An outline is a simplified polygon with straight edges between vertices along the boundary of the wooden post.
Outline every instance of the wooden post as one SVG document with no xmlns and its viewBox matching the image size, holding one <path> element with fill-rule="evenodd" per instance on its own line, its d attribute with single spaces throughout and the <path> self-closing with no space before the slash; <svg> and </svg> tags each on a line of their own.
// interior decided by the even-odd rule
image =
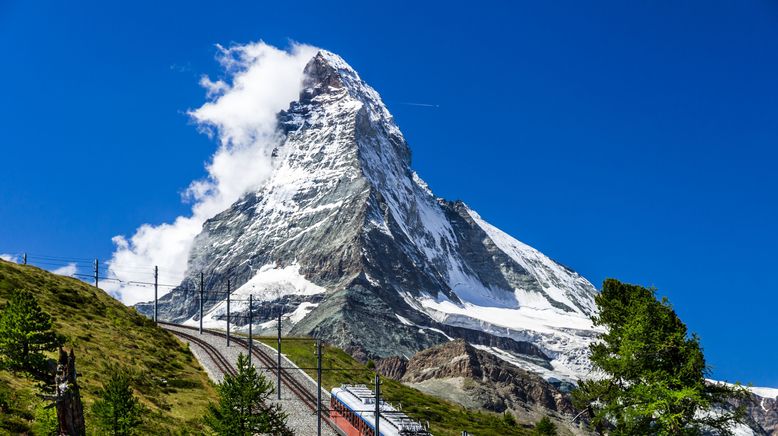
<svg viewBox="0 0 778 436">
<path fill-rule="evenodd" d="M 94 259 L 94 286 L 99 289 L 99 263 L 98 259 Z"/>
<path fill-rule="evenodd" d="M 281 318 L 282 314 L 279 310 L 277 330 L 277 399 L 281 401 Z"/>
<path fill-rule="evenodd" d="M 316 345 L 317 363 L 317 436 L 321 436 L 321 385 L 322 363 L 321 339 L 317 339 Z"/>
<path fill-rule="evenodd" d="M 204 275 L 201 270 L 200 278 L 200 282 L 199 303 L 199 334 L 202 334 L 203 326 L 203 305 L 204 283 Z"/>
<path fill-rule="evenodd" d="M 154 273 L 154 308 L 153 319 L 156 324 L 158 321 L 158 268 L 159 267 L 155 266 Z"/>
<path fill-rule="evenodd" d="M 380 416 L 380 377 L 378 373 L 376 373 L 375 378 L 375 434 L 380 436 L 380 422 L 379 424 Z"/>
<path fill-rule="evenodd" d="M 227 347 L 231 346 L 230 345 L 230 296 L 231 292 L 230 285 L 230 279 L 228 279 L 227 282 L 227 322 L 226 335 Z"/>
<path fill-rule="evenodd" d="M 252 338 L 252 334 L 253 300 L 253 295 L 249 294 L 249 327 L 248 334 L 249 332 L 248 339 L 248 353 L 249 363 L 251 366 L 252 356 L 253 345 Z"/>
</svg>

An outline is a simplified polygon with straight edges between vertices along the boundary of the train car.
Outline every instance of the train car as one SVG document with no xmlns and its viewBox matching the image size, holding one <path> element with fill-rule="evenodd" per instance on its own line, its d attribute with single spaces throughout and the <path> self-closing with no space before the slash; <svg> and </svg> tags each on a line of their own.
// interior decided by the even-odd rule
<svg viewBox="0 0 778 436">
<path fill-rule="evenodd" d="M 364 385 L 342 385 L 341 387 L 332 389 L 331 393 L 330 416 L 331 420 L 348 436 L 376 436 L 375 431 L 375 394 Z M 412 419 L 388 403 L 381 401 L 380 405 L 379 426 L 380 436 L 432 436 L 426 427 Z"/>
</svg>

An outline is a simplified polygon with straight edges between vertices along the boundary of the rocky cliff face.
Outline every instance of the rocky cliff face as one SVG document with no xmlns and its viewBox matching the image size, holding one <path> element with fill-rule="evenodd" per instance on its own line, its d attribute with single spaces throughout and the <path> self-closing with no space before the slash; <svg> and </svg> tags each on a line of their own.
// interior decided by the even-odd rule
<svg viewBox="0 0 778 436">
<path fill-rule="evenodd" d="M 380 359 L 375 362 L 375 370 L 383 376 L 396 380 L 400 380 L 407 371 L 408 360 L 406 358 L 398 356 L 392 356 L 386 358 Z"/>
<path fill-rule="evenodd" d="M 338 56 L 322 50 L 307 64 L 305 85 L 299 99 L 278 115 L 279 140 L 270 179 L 258 190 L 247 195 L 205 224 L 190 253 L 187 275 L 180 286 L 160 301 L 160 316 L 171 321 L 197 323 L 199 274 L 205 272 L 204 325 L 224 327 L 226 311 L 225 296 L 227 278 L 232 282 L 232 310 L 238 326 L 245 325 L 248 294 L 258 300 L 255 313 L 258 330 L 275 328 L 274 318 L 282 314 L 283 331 L 322 337 L 363 359 L 396 356 L 409 357 L 426 348 L 460 338 L 495 357 L 552 378 L 572 380 L 587 370 L 586 347 L 595 333 L 588 318 L 594 309 L 595 288 L 578 274 L 493 227 L 462 202 L 449 202 L 435 196 L 427 185 L 411 170 L 411 152 L 394 120 L 376 92 Z"/>
<path fill-rule="evenodd" d="M 518 368 L 489 353 L 475 348 L 462 340 L 456 340 L 422 351 L 411 358 L 400 380 L 411 386 L 443 396 L 467 406 L 482 408 L 499 412 L 509 409 L 516 411 L 542 410 L 542 412 L 553 411 L 562 414 L 573 414 L 574 410 L 568 396 L 551 384 L 538 376 Z"/>
<path fill-rule="evenodd" d="M 749 418 L 749 425 L 755 434 L 773 436 L 778 436 L 778 397 L 770 398 L 763 397 L 758 395 L 752 394 L 747 405 L 747 414 Z"/>
</svg>

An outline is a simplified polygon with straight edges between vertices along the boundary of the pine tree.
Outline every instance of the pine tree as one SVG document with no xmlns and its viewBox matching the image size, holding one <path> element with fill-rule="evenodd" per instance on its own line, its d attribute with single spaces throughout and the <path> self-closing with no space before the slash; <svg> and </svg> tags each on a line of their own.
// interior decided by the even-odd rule
<svg viewBox="0 0 778 436">
<path fill-rule="evenodd" d="M 55 350 L 64 343 L 64 338 L 51 330 L 52 324 L 51 317 L 41 309 L 31 292 L 24 290 L 15 290 L 11 295 L 9 302 L 4 305 L 0 314 L 0 353 L 3 357 L 2 364 L 5 368 L 16 371 L 25 371 L 37 377 L 43 377 L 47 372 L 47 363 L 43 352 Z"/>
<path fill-rule="evenodd" d="M 594 298 L 599 312 L 593 318 L 594 324 L 608 329 L 597 342 L 590 346 L 591 360 L 595 367 L 606 375 L 603 379 L 582 381 L 573 393 L 576 406 L 590 411 L 591 423 L 598 429 L 609 428 L 614 435 L 648 434 L 665 435 L 696 435 L 710 429 L 715 429 L 724 434 L 729 434 L 729 425 L 742 419 L 743 408 L 733 409 L 727 404 L 730 399 L 742 398 L 745 390 L 706 382 L 708 371 L 698 337 L 688 334 L 686 325 L 679 319 L 666 298 L 657 301 L 654 290 L 609 279 L 604 282 L 602 292 Z M 718 412 L 711 412 L 718 406 Z"/>
<path fill-rule="evenodd" d="M 109 380 L 98 394 L 98 398 L 92 406 L 92 411 L 98 428 L 105 434 L 116 436 L 132 435 L 142 422 L 142 416 L 144 409 L 135 396 L 130 385 L 130 378 L 125 372 L 113 368 Z"/>
<path fill-rule="evenodd" d="M 235 376 L 225 375 L 223 382 L 218 386 L 219 400 L 218 404 L 210 404 L 205 420 L 206 424 L 214 430 L 217 434 L 227 436 L 238 436 L 258 434 L 270 434 L 284 436 L 293 434 L 286 426 L 286 415 L 281 411 L 280 406 L 270 404 L 269 398 L 273 391 L 272 384 L 249 363 L 246 355 L 240 354 L 238 358 L 238 371 Z"/>
</svg>

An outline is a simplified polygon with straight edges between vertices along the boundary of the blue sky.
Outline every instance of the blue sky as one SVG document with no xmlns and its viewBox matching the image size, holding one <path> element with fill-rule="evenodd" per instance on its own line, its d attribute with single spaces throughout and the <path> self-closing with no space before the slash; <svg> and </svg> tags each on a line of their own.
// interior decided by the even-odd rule
<svg viewBox="0 0 778 436">
<path fill-rule="evenodd" d="M 715 377 L 778 387 L 776 321 L 778 310 L 778 171 L 778 4 L 770 1 L 726 2 L 523 2 L 441 3 L 229 2 L 229 6 L 191 2 L 132 2 L 132 6 L 90 2 L 28 2 L 0 0 L 1 83 L 5 86 L 0 101 L 0 253 L 26 252 L 74 258 L 110 258 L 113 235 L 132 233 L 141 223 L 163 223 L 189 211 L 180 196 L 192 180 L 205 176 L 204 165 L 215 149 L 214 141 L 199 133 L 185 112 L 204 103 L 204 91 L 197 83 L 203 74 L 219 76 L 215 45 L 262 40 L 281 47 L 293 40 L 326 48 L 343 56 L 383 97 L 412 146 L 414 167 L 441 197 L 464 200 L 490 222 L 583 274 L 596 284 L 608 277 L 656 287 L 670 299 L 683 319 L 700 336 Z M 427 107 L 403 104 L 408 102 L 438 105 Z"/>
</svg>

